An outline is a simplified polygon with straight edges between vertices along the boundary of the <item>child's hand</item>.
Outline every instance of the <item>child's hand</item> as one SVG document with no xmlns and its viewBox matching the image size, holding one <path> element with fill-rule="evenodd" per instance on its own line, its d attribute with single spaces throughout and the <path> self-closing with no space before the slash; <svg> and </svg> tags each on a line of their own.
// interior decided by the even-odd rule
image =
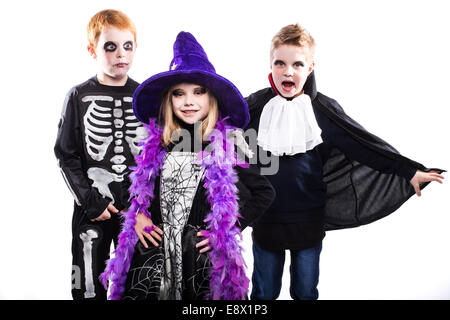
<svg viewBox="0 0 450 320">
<path fill-rule="evenodd" d="M 425 172 L 420 170 L 417 170 L 417 171 L 413 177 L 410 181 L 410 182 L 414 188 L 415 192 L 417 196 L 421 196 L 420 184 L 427 182 L 436 181 L 442 184 L 441 178 L 442 179 L 444 179 L 444 177 L 438 173 L 434 171 Z"/>
<path fill-rule="evenodd" d="M 206 237 L 206 239 L 196 244 L 196 248 L 199 248 L 205 246 L 204 248 L 200 249 L 200 253 L 203 253 L 208 251 L 212 249 L 208 244 L 209 244 L 209 232 L 205 230 L 202 230 L 197 233 L 198 238 L 199 237 Z"/>
<path fill-rule="evenodd" d="M 91 221 L 102 221 L 110 219 L 111 217 L 110 211 L 116 213 L 120 212 L 111 204 L 108 205 L 108 206 L 101 215 L 94 219 L 91 219 Z"/>
<path fill-rule="evenodd" d="M 152 220 L 142 213 L 138 213 L 136 217 L 135 231 L 144 247 L 149 248 L 144 238 L 144 236 L 154 245 L 157 247 L 160 245 L 156 241 L 157 239 L 160 243 L 162 240 L 160 235 L 163 235 L 163 231 L 159 228 L 153 224 Z"/>
</svg>

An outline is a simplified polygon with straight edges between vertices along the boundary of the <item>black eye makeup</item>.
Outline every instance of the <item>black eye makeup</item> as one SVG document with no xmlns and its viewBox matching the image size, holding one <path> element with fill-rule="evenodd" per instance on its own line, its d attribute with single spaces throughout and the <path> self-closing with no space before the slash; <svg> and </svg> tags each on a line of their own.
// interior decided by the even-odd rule
<svg viewBox="0 0 450 320">
<path fill-rule="evenodd" d="M 116 44 L 110 41 L 106 42 L 105 41 L 104 47 L 103 47 L 106 52 L 114 52 L 117 48 Z"/>
<path fill-rule="evenodd" d="M 124 50 L 131 51 L 133 50 L 133 42 L 131 41 L 126 42 L 123 46 Z"/>
<path fill-rule="evenodd" d="M 279 65 L 280 66 L 284 65 L 284 62 L 280 60 L 275 60 L 274 63 L 274 65 Z"/>
<path fill-rule="evenodd" d="M 177 96 L 181 96 L 183 95 L 183 91 L 180 89 L 176 89 L 172 92 L 172 96 L 179 97 Z"/>
<path fill-rule="evenodd" d="M 204 87 L 197 87 L 199 88 L 195 88 L 194 91 L 195 94 L 199 94 L 201 95 L 206 93 L 207 91 L 208 90 Z"/>
</svg>

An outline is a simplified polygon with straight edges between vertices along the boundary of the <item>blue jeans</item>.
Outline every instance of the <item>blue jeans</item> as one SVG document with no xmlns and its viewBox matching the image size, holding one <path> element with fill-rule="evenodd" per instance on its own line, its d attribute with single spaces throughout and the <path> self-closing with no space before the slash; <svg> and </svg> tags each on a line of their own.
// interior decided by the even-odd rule
<svg viewBox="0 0 450 320">
<path fill-rule="evenodd" d="M 273 251 L 267 251 L 253 244 L 254 267 L 252 277 L 252 284 L 253 286 L 250 298 L 253 300 L 275 300 L 279 295 L 281 289 L 283 269 L 285 260 L 285 250 Z M 317 287 L 319 279 L 319 260 L 322 244 L 316 247 L 303 250 L 291 250 L 291 260 L 290 273 L 291 277 L 290 290 L 291 297 L 295 300 L 315 300 L 319 297 Z"/>
</svg>

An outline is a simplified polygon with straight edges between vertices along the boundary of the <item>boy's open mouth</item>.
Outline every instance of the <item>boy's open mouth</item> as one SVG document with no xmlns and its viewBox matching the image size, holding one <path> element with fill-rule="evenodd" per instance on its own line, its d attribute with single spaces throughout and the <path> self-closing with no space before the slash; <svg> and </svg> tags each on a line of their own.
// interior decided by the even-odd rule
<svg viewBox="0 0 450 320">
<path fill-rule="evenodd" d="M 283 81 L 282 84 L 282 89 L 287 92 L 289 92 L 295 89 L 295 83 L 291 81 Z"/>
</svg>

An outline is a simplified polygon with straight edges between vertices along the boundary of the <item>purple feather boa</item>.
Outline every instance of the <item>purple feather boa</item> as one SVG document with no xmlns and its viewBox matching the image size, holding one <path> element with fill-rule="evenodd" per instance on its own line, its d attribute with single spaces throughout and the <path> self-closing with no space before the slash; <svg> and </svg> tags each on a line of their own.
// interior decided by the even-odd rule
<svg viewBox="0 0 450 320">
<path fill-rule="evenodd" d="M 216 130 L 211 135 L 211 142 L 210 146 L 212 150 L 209 155 L 205 156 L 206 152 L 201 153 L 201 162 L 205 169 L 205 181 L 204 186 L 207 191 L 207 196 L 212 210 L 205 219 L 209 233 L 210 244 L 213 249 L 209 253 L 212 266 L 210 273 L 210 290 L 208 299 L 217 300 L 245 300 L 248 289 L 249 281 L 245 274 L 245 264 L 242 254 L 242 249 L 239 242 L 243 239 L 240 230 L 235 226 L 238 222 L 239 210 L 237 199 L 237 188 L 235 184 L 239 179 L 233 167 L 239 165 L 237 156 L 234 150 L 234 143 L 227 139 L 226 130 L 231 128 L 224 125 L 223 121 L 219 121 L 216 126 Z"/>
<path fill-rule="evenodd" d="M 238 300 L 245 299 L 248 291 L 249 281 L 245 273 L 245 264 L 242 254 L 242 248 L 239 242 L 243 238 L 237 226 L 239 214 L 239 209 L 237 201 L 237 189 L 235 185 L 238 178 L 233 166 L 241 165 L 235 152 L 233 142 L 227 139 L 227 130 L 234 128 L 225 126 L 224 120 L 217 122 L 216 128 L 211 135 L 211 143 L 206 151 L 199 153 L 199 164 L 205 168 L 205 178 L 204 184 L 212 211 L 208 214 L 205 220 L 209 234 L 210 244 L 213 249 L 209 253 L 212 266 L 210 273 L 210 292 L 206 299 L 221 300 Z M 162 166 L 165 152 L 160 143 L 160 132 L 153 119 L 147 127 L 150 136 L 143 144 L 144 148 L 140 155 L 136 157 L 137 167 L 132 168 L 130 194 L 132 204 L 125 217 L 117 248 L 114 252 L 115 256 L 108 260 L 106 270 L 100 277 L 106 289 L 108 280 L 112 281 L 109 299 L 114 300 L 120 299 L 123 293 L 127 274 L 138 238 L 134 230 L 137 212 L 143 212 L 151 218 L 151 214 L 147 210 L 154 195 L 154 181 Z"/>
</svg>

